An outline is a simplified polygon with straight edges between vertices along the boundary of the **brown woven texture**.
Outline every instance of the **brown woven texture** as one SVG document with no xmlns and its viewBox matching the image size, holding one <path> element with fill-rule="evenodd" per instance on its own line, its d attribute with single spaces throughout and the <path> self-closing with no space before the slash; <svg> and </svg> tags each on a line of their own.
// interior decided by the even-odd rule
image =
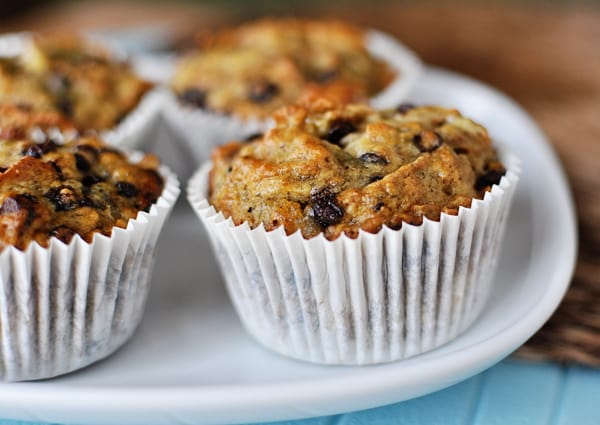
<svg viewBox="0 0 600 425">
<path fill-rule="evenodd" d="M 580 239 L 578 262 L 571 288 L 558 310 L 550 320 L 516 355 L 533 359 L 574 362 L 600 367 L 600 7 L 555 6 L 550 8 L 539 6 L 527 8 L 516 4 L 492 8 L 481 6 L 428 2 L 424 5 L 406 5 L 381 1 L 365 6 L 357 2 L 318 9 L 318 5 L 290 9 L 292 3 L 282 2 L 278 10 L 288 14 L 301 12 L 313 16 L 327 16 L 379 28 L 398 36 L 428 63 L 462 72 L 495 86 L 520 102 L 535 118 L 549 137 L 565 166 L 573 191 L 578 211 Z M 165 22 L 178 30 L 176 37 L 182 37 L 191 32 L 241 19 L 240 10 L 227 10 L 192 6 L 188 4 L 163 6 L 145 3 L 141 16 L 139 4 L 128 5 L 95 1 L 82 3 L 69 2 L 59 8 L 39 10 L 20 20 L 12 19 L 3 23 L 3 30 L 34 29 L 58 29 L 78 25 L 76 29 L 147 24 L 153 22 Z M 256 9 L 245 8 L 243 18 L 251 18 Z"/>
</svg>

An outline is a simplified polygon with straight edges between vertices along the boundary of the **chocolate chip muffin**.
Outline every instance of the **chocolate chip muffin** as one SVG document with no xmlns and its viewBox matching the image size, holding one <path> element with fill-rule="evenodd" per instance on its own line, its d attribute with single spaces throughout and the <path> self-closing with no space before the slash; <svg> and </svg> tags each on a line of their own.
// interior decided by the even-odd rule
<svg viewBox="0 0 600 425">
<path fill-rule="evenodd" d="M 426 352 L 451 340 L 473 323 L 485 306 L 493 287 L 493 275 L 520 169 L 519 160 L 503 147 L 498 156 L 485 129 L 451 109 L 403 105 L 396 110 L 377 111 L 362 105 L 337 106 L 326 100 L 303 106 L 290 106 L 275 113 L 275 128 L 248 141 L 231 143 L 215 150 L 212 159 L 197 170 L 188 185 L 188 198 L 208 234 L 231 298 L 245 329 L 266 347 L 287 356 L 316 363 L 360 365 L 394 361 Z"/>
<path fill-rule="evenodd" d="M 48 378 L 73 371 L 106 357 L 128 340 L 140 323 L 145 305 L 160 232 L 179 194 L 177 178 L 153 156 L 135 152 L 125 155 L 91 135 L 79 136 L 73 124 L 56 110 L 38 110 L 30 106 L 0 104 L 0 282 L 3 289 L 0 294 L 0 344 L 4 347 L 0 362 L 0 380 L 15 381 Z"/>
<path fill-rule="evenodd" d="M 148 211 L 163 192 L 164 181 L 157 171 L 158 159 L 150 155 L 144 156 L 140 162 L 132 165 L 124 154 L 103 143 L 95 137 L 79 137 L 69 140 L 59 138 L 47 129 L 69 126 L 57 112 L 39 112 L 29 113 L 18 107 L 6 106 L 0 108 L 0 222 L 0 249 L 11 245 L 23 251 L 33 241 L 46 248 L 51 238 L 55 237 L 67 243 L 77 234 L 90 243 L 96 232 L 109 236 L 115 226 L 123 228 L 142 211 Z M 31 126 L 38 131 L 31 137 Z"/>
<path fill-rule="evenodd" d="M 221 31 L 203 39 L 199 50 L 187 56 L 179 65 L 172 80 L 172 88 L 183 104 L 241 118 L 265 119 L 276 109 L 304 98 L 325 97 L 342 102 L 363 101 L 384 89 L 394 77 L 394 72 L 382 61 L 372 56 L 365 46 L 365 31 L 352 25 L 333 21 L 313 21 L 289 19 L 267 19 L 246 24 L 236 28 Z"/>
<path fill-rule="evenodd" d="M 41 111 L 57 111 L 73 121 L 79 130 L 100 130 L 112 128 L 137 106 L 142 96 L 150 89 L 151 85 L 136 76 L 128 65 L 115 59 L 105 50 L 74 36 L 50 35 L 35 35 L 29 41 L 26 48 L 16 57 L 3 58 L 0 62 L 0 102 L 22 105 Z"/>
<path fill-rule="evenodd" d="M 262 224 L 267 231 L 282 226 L 288 235 L 300 230 L 304 238 L 311 238 L 323 232 L 327 239 L 333 240 L 344 234 L 355 239 L 360 229 L 374 234 L 384 226 L 399 230 L 403 223 L 422 224 L 424 217 L 438 222 L 442 213 L 457 215 L 459 207 L 469 207 L 473 199 L 479 199 L 506 174 L 485 128 L 453 110 L 436 107 L 414 107 L 404 104 L 396 110 L 376 111 L 361 105 L 336 106 L 325 100 L 309 106 L 290 106 L 275 113 L 275 127 L 264 135 L 247 142 L 236 142 L 217 148 L 212 155 L 213 166 L 210 183 L 210 203 L 226 217 L 231 217 L 235 224 L 246 222 L 253 228 Z"/>
</svg>

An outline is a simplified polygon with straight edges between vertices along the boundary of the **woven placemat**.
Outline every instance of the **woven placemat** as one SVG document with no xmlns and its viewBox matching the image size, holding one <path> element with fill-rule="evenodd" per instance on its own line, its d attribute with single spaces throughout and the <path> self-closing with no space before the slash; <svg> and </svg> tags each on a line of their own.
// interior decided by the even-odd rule
<svg viewBox="0 0 600 425">
<path fill-rule="evenodd" d="M 562 362 L 575 362 L 590 366 L 600 366 L 600 179 L 596 182 L 587 185 L 582 181 L 571 177 L 579 211 L 579 257 L 573 281 L 563 301 L 556 312 L 541 330 L 516 352 L 516 356 L 534 360 L 552 360 Z"/>
</svg>

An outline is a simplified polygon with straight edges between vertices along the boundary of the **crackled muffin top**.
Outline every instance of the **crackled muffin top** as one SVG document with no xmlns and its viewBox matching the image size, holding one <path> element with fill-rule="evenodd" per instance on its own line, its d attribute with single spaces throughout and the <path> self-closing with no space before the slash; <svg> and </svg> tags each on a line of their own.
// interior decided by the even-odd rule
<svg viewBox="0 0 600 425">
<path fill-rule="evenodd" d="M 32 240 L 47 248 L 51 236 L 68 243 L 76 233 L 89 243 L 96 232 L 110 236 L 113 226 L 126 227 L 129 219 L 135 218 L 140 211 L 147 211 L 160 195 L 164 185 L 163 178 L 157 173 L 158 161 L 154 156 L 146 155 L 139 163 L 131 164 L 125 155 L 92 137 L 84 137 L 56 142 L 52 133 L 41 130 L 46 128 L 60 128 L 60 122 L 52 123 L 49 127 L 47 114 L 32 115 L 25 126 L 19 115 L 25 112 L 15 107 L 14 118 L 6 119 L 11 113 L 8 106 L 0 108 L 0 212 L 0 249 L 10 245 L 24 250 Z M 30 125 L 34 125 L 38 132 L 31 138 Z"/>
<path fill-rule="evenodd" d="M 237 223 L 247 222 L 253 228 L 263 224 L 267 231 L 282 226 L 288 235 L 300 229 L 306 239 L 323 232 L 326 238 L 333 240 L 343 233 L 356 238 L 360 229 L 376 234 L 384 225 L 397 230 L 404 222 L 419 225 L 424 217 L 439 221 L 441 213 L 457 214 L 460 206 L 469 207 L 473 198 L 481 198 L 505 173 L 484 127 L 460 115 L 457 111 L 435 107 L 414 107 L 404 104 L 396 110 L 375 111 L 363 105 L 334 106 L 331 102 L 319 101 L 309 107 L 291 106 L 279 110 L 274 116 L 277 125 L 267 133 L 248 142 L 235 142 L 218 148 L 213 152 L 209 199 L 216 209 Z"/>
<path fill-rule="evenodd" d="M 150 88 L 150 84 L 137 77 L 126 63 L 111 59 L 107 52 L 76 37 L 54 35 L 56 36 L 34 36 L 31 41 L 18 57 L 0 59 L 0 102 L 24 105 L 39 110 L 55 110 L 72 120 L 80 130 L 94 129 L 99 130 L 113 127 L 136 106 L 144 93 Z"/>
<path fill-rule="evenodd" d="M 365 32 L 357 27 L 334 21 L 311 21 L 288 19 L 275 20 L 271 19 L 253 22 L 234 29 L 221 31 L 205 39 L 200 50 L 191 54 L 180 63 L 172 81 L 172 88 L 184 104 L 238 117 L 264 119 L 277 108 L 307 98 L 322 96 L 343 102 L 363 101 L 382 90 L 393 79 L 393 72 L 381 61 L 371 56 L 365 46 Z"/>
</svg>

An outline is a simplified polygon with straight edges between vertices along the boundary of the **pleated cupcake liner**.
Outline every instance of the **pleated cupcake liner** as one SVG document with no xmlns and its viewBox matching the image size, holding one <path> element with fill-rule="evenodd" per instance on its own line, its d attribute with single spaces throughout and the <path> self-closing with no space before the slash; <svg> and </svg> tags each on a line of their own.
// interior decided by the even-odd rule
<svg viewBox="0 0 600 425">
<path fill-rule="evenodd" d="M 149 288 L 149 281 L 157 249 L 157 240 L 163 225 L 174 205 L 180 191 L 178 179 L 164 166 L 159 170 L 165 181 L 165 187 L 157 202 L 146 212 L 139 212 L 136 218 L 130 220 L 126 228 L 113 227 L 111 237 L 96 233 L 91 243 L 86 242 L 77 234 L 68 245 L 53 237 L 47 249 L 32 242 L 24 252 L 9 246 L 0 253 L 0 379 L 6 381 L 32 380 L 52 377 L 70 372 L 91 364 L 109 355 L 129 339 L 141 320 Z M 139 161 L 139 153 L 130 155 L 133 162 Z"/>
<path fill-rule="evenodd" d="M 520 173 L 520 163 L 513 154 L 506 152 L 501 156 L 508 172 L 481 200 L 474 199 L 470 208 L 461 207 L 457 215 L 442 214 L 439 222 L 425 219 L 422 225 L 416 226 L 404 223 L 400 230 L 385 227 L 375 235 L 361 231 L 355 240 L 344 235 L 331 242 L 321 235 L 307 240 L 298 232 L 288 236 L 281 227 L 268 232 L 261 226 L 251 230 L 247 223 L 236 226 L 207 202 L 209 163 L 202 166 L 188 183 L 188 199 L 207 231 L 233 304 L 243 325 L 254 338 L 265 346 L 286 356 L 315 363 L 346 365 L 363 365 L 394 361 L 426 352 L 452 340 L 472 323 L 483 309 L 489 296 L 510 206 Z"/>
<path fill-rule="evenodd" d="M 127 113 L 123 120 L 112 128 L 103 130 L 99 132 L 102 139 L 108 143 L 130 149 L 139 149 L 144 148 L 149 144 L 148 137 L 152 137 L 150 131 L 153 123 L 159 118 L 163 99 L 160 88 L 156 87 L 143 94 L 136 107 Z M 31 41 L 32 33 L 22 32 L 20 33 L 11 33 L 0 36 L 0 57 L 10 57 L 19 56 Z M 111 43 L 98 37 L 83 35 L 84 39 L 88 40 L 94 44 L 102 46 L 115 60 L 120 61 L 128 60 L 127 56 L 115 43 Z"/>
<path fill-rule="evenodd" d="M 168 128 L 174 136 L 176 147 L 188 157 L 188 161 L 176 165 L 177 170 L 187 175 L 200 164 L 209 159 L 211 152 L 215 147 L 230 141 L 243 139 L 253 134 L 262 133 L 274 125 L 269 119 L 264 121 L 253 119 L 242 120 L 232 116 L 190 107 L 182 104 L 176 96 L 170 89 L 164 88 L 161 94 L 163 98 L 162 106 L 162 113 Z"/>
<path fill-rule="evenodd" d="M 192 156 L 196 167 L 208 160 L 214 147 L 233 140 L 241 140 L 253 134 L 264 132 L 273 126 L 273 122 L 269 119 L 265 120 L 244 120 L 231 116 L 212 112 L 183 105 L 168 88 L 164 93 L 163 112 L 166 118 L 167 124 L 174 133 L 186 152 Z M 368 30 L 365 36 L 365 43 L 369 51 L 373 56 L 386 62 L 397 74 L 395 79 L 381 92 L 370 100 L 370 105 L 379 108 L 393 108 L 399 105 L 407 96 L 416 83 L 422 72 L 423 66 L 419 58 L 405 46 L 393 37 L 375 30 Z M 169 75 L 166 69 L 162 74 Z"/>
</svg>

